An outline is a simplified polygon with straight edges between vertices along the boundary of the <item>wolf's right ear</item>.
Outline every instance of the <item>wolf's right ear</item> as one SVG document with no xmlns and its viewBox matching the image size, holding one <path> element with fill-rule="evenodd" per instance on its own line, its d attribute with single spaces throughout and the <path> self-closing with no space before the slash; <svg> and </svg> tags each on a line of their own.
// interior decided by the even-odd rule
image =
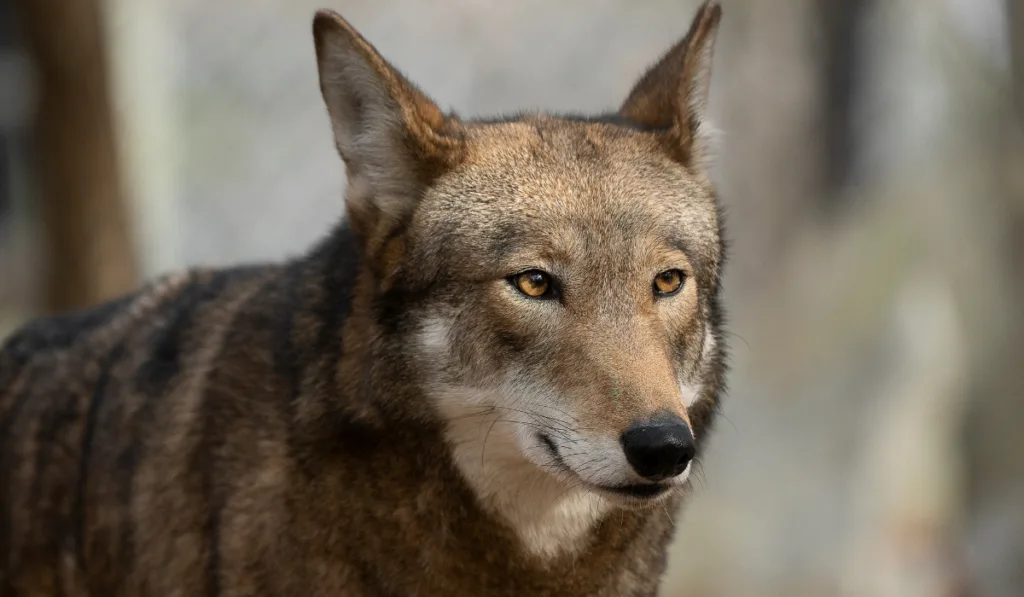
<svg viewBox="0 0 1024 597">
<path fill-rule="evenodd" d="M 703 127 L 710 86 L 712 60 L 714 45 L 723 11 L 717 0 L 707 0 L 699 9 L 686 36 L 668 51 L 655 65 L 651 67 L 634 87 L 619 111 L 622 116 L 648 127 L 661 130 L 667 135 L 671 150 L 682 162 L 692 166 L 701 166 L 708 146 Z"/>
<path fill-rule="evenodd" d="M 322 9 L 315 16 L 313 27 L 321 91 L 329 113 L 337 148 L 347 167 L 349 182 L 347 201 L 350 220 L 358 227 L 373 227 L 383 220 L 400 220 L 413 210 L 424 186 L 457 161 L 462 145 L 456 122 L 444 115 L 437 105 L 393 67 L 341 15 Z"/>
</svg>

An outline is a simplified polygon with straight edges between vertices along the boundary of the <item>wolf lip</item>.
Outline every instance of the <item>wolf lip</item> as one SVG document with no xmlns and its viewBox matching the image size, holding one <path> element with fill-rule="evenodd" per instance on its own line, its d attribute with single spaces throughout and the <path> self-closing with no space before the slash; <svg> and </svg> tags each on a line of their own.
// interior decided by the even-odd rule
<svg viewBox="0 0 1024 597">
<path fill-rule="evenodd" d="M 544 445 L 552 457 L 555 463 L 560 467 L 568 471 L 572 472 L 572 470 L 565 462 L 558 450 L 557 446 L 550 437 L 544 434 L 538 434 L 538 437 Z"/>
<path fill-rule="evenodd" d="M 552 459 L 554 466 L 585 485 L 590 485 L 594 487 L 600 488 L 600 486 L 591 484 L 582 479 L 576 471 L 565 462 L 560 453 L 558 447 L 550 437 L 542 433 L 538 433 L 537 437 L 544 445 Z"/>
<path fill-rule="evenodd" d="M 671 485 L 661 484 L 629 484 L 631 485 L 613 486 L 601 486 L 601 489 L 618 494 L 641 499 L 651 499 L 662 495 L 671 489 Z"/>
<path fill-rule="evenodd" d="M 671 485 L 655 483 L 653 484 L 633 484 L 614 486 L 593 485 L 594 488 L 621 495 L 638 499 L 651 499 L 662 496 L 671 489 Z M 542 442 L 557 465 L 569 472 L 574 472 L 565 462 L 558 451 L 558 447 L 551 438 L 544 434 L 536 435 Z"/>
</svg>

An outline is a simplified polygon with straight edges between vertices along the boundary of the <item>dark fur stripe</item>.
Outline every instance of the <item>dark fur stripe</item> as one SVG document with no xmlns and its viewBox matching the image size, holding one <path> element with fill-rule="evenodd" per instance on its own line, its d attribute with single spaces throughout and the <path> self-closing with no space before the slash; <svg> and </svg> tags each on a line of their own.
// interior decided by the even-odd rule
<svg viewBox="0 0 1024 597">
<path fill-rule="evenodd" d="M 362 251 L 353 232 L 346 224 L 342 224 L 317 252 L 317 256 L 314 260 L 314 268 L 322 275 L 323 285 L 323 293 L 314 313 L 317 319 L 321 322 L 315 345 L 315 350 L 321 362 L 326 364 L 328 368 L 333 369 L 339 361 L 341 353 L 342 328 L 351 310 L 353 296 L 362 258 Z"/>
<path fill-rule="evenodd" d="M 87 333 L 103 326 L 125 311 L 126 307 L 137 298 L 138 293 L 132 293 L 94 307 L 39 319 L 29 324 L 14 334 L 3 346 L 4 352 L 27 355 L 46 350 L 58 350 L 68 347 Z"/>
<path fill-rule="evenodd" d="M 121 359 L 124 353 L 124 344 L 119 344 L 108 356 L 101 367 L 100 374 L 90 398 L 82 438 L 81 451 L 79 456 L 78 477 L 75 486 L 75 496 L 72 511 L 72 520 L 75 521 L 74 540 L 77 564 L 81 570 L 86 570 L 85 543 L 87 520 L 85 509 L 85 501 L 89 478 L 89 465 L 93 449 L 93 444 L 99 413 L 105 399 L 108 395 L 108 388 L 110 380 L 110 370 L 113 364 Z"/>
<path fill-rule="evenodd" d="M 19 437 L 10 432 L 10 425 L 16 420 L 29 396 L 30 392 L 21 392 L 14 404 L 5 414 L 5 418 L 0 425 L 0 559 L 0 570 L 6 571 L 12 569 L 15 556 L 11 548 L 11 541 L 14 511 L 12 507 L 12 499 L 14 492 L 11 473 L 17 462 L 14 457 L 15 446 Z M 4 585 L 0 584 L 0 597 L 6 597 L 7 593 Z M 0 583 L 7 583 L 7 578 L 0 578 Z"/>
<path fill-rule="evenodd" d="M 206 525 L 208 557 L 205 572 L 206 593 L 207 597 L 218 597 L 221 591 L 220 580 L 221 553 L 220 548 L 220 521 L 223 505 L 216 495 L 213 485 L 212 477 L 214 473 L 211 466 L 204 474 L 209 512 Z"/>
<path fill-rule="evenodd" d="M 195 281 L 188 286 L 171 303 L 170 310 L 159 327 L 150 358 L 140 366 L 135 377 L 135 382 L 145 395 L 158 395 L 163 392 L 167 383 L 178 375 L 182 367 L 182 350 L 189 334 L 196 333 L 191 324 L 204 305 L 218 297 L 227 283 L 240 272 L 229 270 L 215 273 L 208 281 Z"/>
<path fill-rule="evenodd" d="M 302 369 L 295 339 L 296 318 L 299 312 L 302 299 L 301 270 L 297 265 L 287 268 L 274 289 L 278 303 L 276 317 L 273 327 L 274 345 L 273 361 L 276 371 L 286 380 L 289 397 L 288 404 L 291 408 L 299 397 L 301 391 Z"/>
<path fill-rule="evenodd" d="M 60 471 L 59 462 L 57 466 L 50 466 L 56 452 L 70 449 L 64 434 L 77 420 L 79 395 L 66 391 L 52 398 L 59 404 L 49 410 L 49 417 L 42 415 L 35 440 L 36 458 L 29 504 L 36 509 L 36 516 L 41 520 L 46 519 L 42 523 L 53 529 L 63 529 L 60 494 L 54 491 L 54 481 L 52 477 L 56 469 Z M 60 561 L 60 555 L 63 542 L 59 532 L 52 532 L 45 538 L 45 546 L 41 546 L 53 561 Z M 62 595 L 63 591 L 59 567 L 54 567 L 50 572 L 58 595 Z"/>
</svg>

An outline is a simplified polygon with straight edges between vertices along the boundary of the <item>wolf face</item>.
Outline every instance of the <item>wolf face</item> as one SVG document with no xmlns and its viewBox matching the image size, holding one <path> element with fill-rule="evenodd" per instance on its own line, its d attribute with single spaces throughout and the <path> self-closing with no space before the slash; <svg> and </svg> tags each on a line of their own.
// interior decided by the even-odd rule
<svg viewBox="0 0 1024 597">
<path fill-rule="evenodd" d="M 524 114 L 501 120 L 464 120 L 443 112 L 335 13 L 319 13 L 315 28 L 322 89 L 349 179 L 347 207 L 351 224 L 363 242 L 381 302 L 402 307 L 381 308 L 381 333 L 401 339 L 395 346 L 409 362 L 422 392 L 446 423 L 455 463 L 480 498 L 503 512 L 528 535 L 552 528 L 587 526 L 589 517 L 616 505 L 650 505 L 684 484 L 718 397 L 724 371 L 718 296 L 723 255 L 722 224 L 715 189 L 706 173 L 707 142 L 702 133 L 714 39 L 722 11 L 711 2 L 702 8 L 688 34 L 643 76 L 616 114 L 594 117 Z"/>
<path fill-rule="evenodd" d="M 574 122 L 531 116 L 520 121 L 469 128 L 466 162 L 430 187 L 409 228 L 410 266 L 434 272 L 436 282 L 414 324 L 420 330 L 412 352 L 428 373 L 428 389 L 450 419 L 490 410 L 513 427 L 522 453 L 537 465 L 620 500 L 657 495 L 667 484 L 682 482 L 695 447 L 687 407 L 699 398 L 716 348 L 710 301 L 719 260 L 718 223 L 712 189 L 662 153 L 647 132 L 624 130 L 622 125 Z M 665 454 L 629 455 L 626 433 L 637 426 L 666 436 Z"/>
</svg>

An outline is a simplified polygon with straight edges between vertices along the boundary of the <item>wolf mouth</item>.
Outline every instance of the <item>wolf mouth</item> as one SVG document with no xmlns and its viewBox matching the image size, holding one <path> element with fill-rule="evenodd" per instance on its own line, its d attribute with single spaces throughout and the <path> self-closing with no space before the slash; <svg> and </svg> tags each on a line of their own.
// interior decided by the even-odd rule
<svg viewBox="0 0 1024 597">
<path fill-rule="evenodd" d="M 556 445 L 550 437 L 544 434 L 538 434 L 538 438 L 542 441 L 552 457 L 555 463 L 562 468 L 572 471 L 565 462 L 560 454 Z"/>
<path fill-rule="evenodd" d="M 618 486 L 596 486 L 605 491 L 640 499 L 650 499 L 662 496 L 671 489 L 671 486 L 665 484 L 655 483 L 653 484 L 633 484 Z"/>
<path fill-rule="evenodd" d="M 652 499 L 662 496 L 671 489 L 671 485 L 660 483 L 642 483 L 613 486 L 608 486 L 591 483 L 584 480 L 565 462 L 560 453 L 557 446 L 550 437 L 544 434 L 538 434 L 538 437 L 545 446 L 557 466 L 578 479 L 586 485 L 594 489 L 636 499 Z"/>
</svg>

